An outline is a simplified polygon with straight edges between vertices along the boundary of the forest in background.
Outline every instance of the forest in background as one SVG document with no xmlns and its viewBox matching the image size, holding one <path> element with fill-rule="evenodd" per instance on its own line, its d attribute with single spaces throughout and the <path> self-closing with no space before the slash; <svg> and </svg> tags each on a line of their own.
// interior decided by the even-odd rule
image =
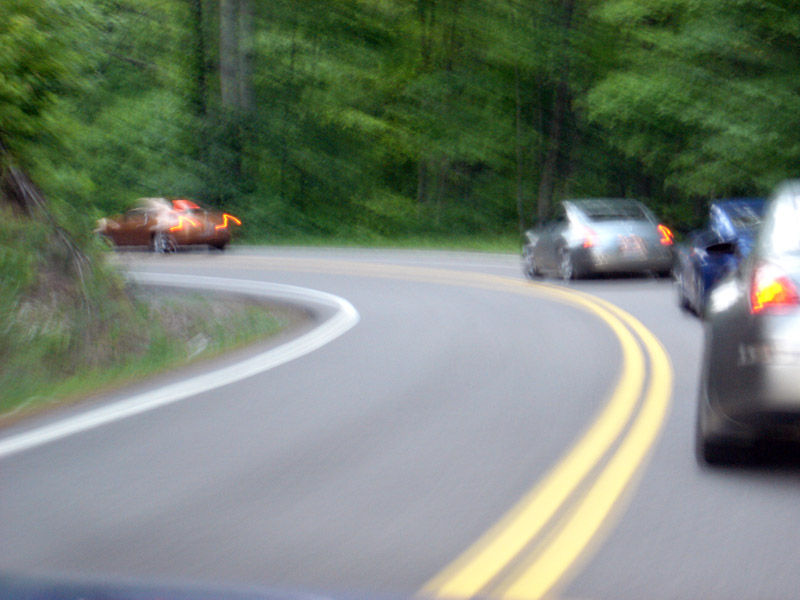
<svg viewBox="0 0 800 600">
<path fill-rule="evenodd" d="M 365 241 L 407 236 L 519 232 L 545 215 L 554 201 L 564 197 L 627 196 L 643 199 L 678 230 L 697 225 L 709 198 L 766 194 L 777 181 L 796 175 L 799 155 L 800 15 L 791 0 L 233 0 L 4 0 L 0 20 L 0 150 L 6 191 L 10 164 L 20 167 L 42 191 L 56 220 L 79 240 L 89 235 L 96 217 L 118 212 L 141 196 L 186 196 L 235 212 L 245 218 L 244 236 L 263 241 L 315 236 Z"/>
<path fill-rule="evenodd" d="M 260 243 L 416 243 L 500 239 L 508 248 L 519 233 L 546 215 L 555 201 L 567 197 L 627 196 L 642 199 L 671 227 L 684 231 L 699 224 L 710 198 L 764 195 L 780 180 L 796 176 L 800 147 L 800 14 L 791 0 L 223 0 L 2 0 L 0 7 L 0 390 L 0 415 L 14 405 L 93 388 L 116 372 L 141 377 L 152 366 L 185 359 L 185 343 L 164 334 L 170 311 L 144 301 L 104 259 L 93 231 L 97 217 L 118 213 L 147 196 L 190 197 L 243 217 L 239 239 Z M 238 329 L 219 329 L 236 342 Z"/>
</svg>

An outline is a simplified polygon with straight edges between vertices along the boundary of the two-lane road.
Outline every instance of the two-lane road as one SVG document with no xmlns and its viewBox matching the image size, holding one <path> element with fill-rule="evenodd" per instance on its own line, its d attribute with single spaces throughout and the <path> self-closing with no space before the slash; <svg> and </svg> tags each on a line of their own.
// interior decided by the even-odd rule
<svg viewBox="0 0 800 600">
<path fill-rule="evenodd" d="M 669 280 L 637 279 L 585 281 L 568 287 L 523 281 L 517 257 L 474 253 L 284 249 L 241 249 L 224 255 L 189 253 L 164 257 L 122 255 L 130 270 L 281 283 L 316 290 L 347 300 L 358 311 L 359 323 L 312 352 L 234 383 L 0 458 L 0 571 L 80 573 L 240 583 L 335 594 L 531 597 L 551 592 L 577 598 L 789 598 L 800 588 L 800 524 L 796 518 L 800 480 L 792 470 L 746 469 L 715 472 L 698 468 L 692 450 L 694 407 L 702 331 L 699 322 L 679 312 Z M 53 421 L 51 416 L 0 435 L 0 442 Z M 137 388 L 107 399 L 109 404 L 142 391 Z"/>
</svg>

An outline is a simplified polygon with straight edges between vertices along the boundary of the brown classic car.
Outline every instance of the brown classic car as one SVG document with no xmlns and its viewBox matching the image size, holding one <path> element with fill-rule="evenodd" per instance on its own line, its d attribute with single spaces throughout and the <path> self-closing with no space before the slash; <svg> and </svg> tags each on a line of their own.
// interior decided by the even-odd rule
<svg viewBox="0 0 800 600">
<path fill-rule="evenodd" d="M 187 199 L 142 198 L 137 202 L 137 206 L 121 215 L 100 219 L 96 231 L 117 246 L 145 246 L 158 253 L 174 252 L 179 246 L 205 245 L 222 250 L 231 239 L 231 226 L 241 226 L 241 221 L 231 214 L 203 208 L 195 202 Z"/>
</svg>

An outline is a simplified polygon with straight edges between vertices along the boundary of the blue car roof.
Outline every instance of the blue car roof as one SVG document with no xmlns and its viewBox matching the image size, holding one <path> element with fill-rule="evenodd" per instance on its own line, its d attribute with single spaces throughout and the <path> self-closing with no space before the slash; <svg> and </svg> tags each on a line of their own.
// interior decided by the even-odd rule
<svg viewBox="0 0 800 600">
<path fill-rule="evenodd" d="M 728 239 L 750 234 L 759 224 L 765 210 L 766 202 L 765 198 L 732 198 L 713 201 L 709 207 L 710 223 L 710 228 L 714 231 L 723 239 Z"/>
<path fill-rule="evenodd" d="M 736 198 L 718 199 L 711 202 L 710 206 L 717 206 L 722 210 L 734 209 L 737 207 L 749 207 L 757 211 L 762 215 L 767 199 L 759 197 L 743 197 L 741 198 Z"/>
</svg>

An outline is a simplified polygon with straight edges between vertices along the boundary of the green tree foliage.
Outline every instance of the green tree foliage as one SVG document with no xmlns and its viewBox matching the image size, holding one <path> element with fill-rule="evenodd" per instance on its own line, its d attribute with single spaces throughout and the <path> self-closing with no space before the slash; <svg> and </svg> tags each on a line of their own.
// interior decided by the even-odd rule
<svg viewBox="0 0 800 600">
<path fill-rule="evenodd" d="M 796 133 L 800 125 L 800 12 L 787 0 L 268 0 L 3 0 L 0 14 L 0 234 L 0 366 L 33 361 L 46 371 L 87 344 L 116 349 L 118 330 L 103 325 L 143 318 L 118 281 L 91 259 L 93 219 L 120 211 L 141 196 L 191 196 L 244 217 L 243 233 L 259 240 L 313 236 L 366 242 L 406 236 L 516 232 L 545 216 L 552 202 L 567 196 L 635 196 L 650 202 L 674 224 L 690 226 L 709 197 L 766 193 L 777 181 L 796 175 L 800 146 Z M 33 360 L 11 351 L 26 344 L 37 347 Z"/>
<path fill-rule="evenodd" d="M 81 26 L 92 18 L 91 10 L 78 0 L 32 2 L 28 0 L 7 0 L 3 7 L 3 16 L 0 20 L 0 130 L 6 145 L 21 152 L 25 142 L 42 140 L 44 136 L 57 130 L 57 124 L 50 112 L 59 95 L 79 90 L 83 82 L 81 68 L 87 62 L 86 48 L 81 39 Z"/>
<path fill-rule="evenodd" d="M 66 152 L 64 142 L 70 131 L 70 122 L 61 109 L 64 98 L 80 96 L 90 85 L 85 73 L 91 69 L 95 56 L 87 33 L 93 26 L 96 15 L 93 7 L 80 0 L 46 1 L 10 0 L 3 4 L 0 20 L 0 145 L 4 151 L 0 160 L 0 174 L 7 173 L 12 163 L 33 172 L 39 184 L 61 181 L 61 189 L 75 188 L 82 175 L 71 171 L 63 159 Z M 70 205 L 56 197 L 50 207 L 57 212 L 70 212 Z M 73 197 L 76 202 L 86 204 L 85 197 Z"/>
<path fill-rule="evenodd" d="M 203 188 L 202 169 L 197 159 L 197 148 L 201 143 L 196 115 L 191 109 L 195 83 L 192 72 L 194 56 L 192 52 L 194 31 L 191 27 L 191 5 L 187 2 L 163 2 L 156 0 L 96 0 L 91 3 L 97 16 L 90 35 L 98 60 L 89 75 L 92 85 L 83 93 L 64 102 L 64 111 L 76 125 L 70 135 L 72 167 L 81 171 L 89 183 L 90 209 L 99 214 L 119 209 L 141 196 L 162 195 L 197 195 Z"/>
<path fill-rule="evenodd" d="M 731 194 L 765 193 L 777 182 L 795 173 L 800 149 L 796 134 L 800 114 L 800 85 L 796 77 L 800 63 L 800 18 L 793 3 L 787 0 L 742 0 L 722 3 L 709 0 L 651 0 L 647 2 L 612 0 L 600 6 L 597 17 L 618 32 L 616 65 L 587 95 L 585 104 L 590 118 L 608 131 L 608 139 L 626 155 L 644 163 L 648 171 L 685 196 L 710 197 Z"/>
<path fill-rule="evenodd" d="M 269 0 L 6 0 L 0 22 L 0 136 L 53 202 L 55 213 L 81 231 L 90 230 L 90 218 L 120 210 L 142 195 L 186 195 L 242 213 L 251 236 L 263 238 L 303 234 L 374 238 L 411 234 L 515 231 L 545 215 L 551 202 L 563 196 L 625 195 L 642 197 L 668 211 L 674 219 L 691 219 L 694 205 L 711 196 L 765 192 L 777 181 L 792 174 L 800 149 L 793 135 L 800 112 L 796 79 L 800 22 L 789 0 L 740 0 L 723 4 L 706 0 Z M 224 101 L 222 64 L 231 73 Z"/>
</svg>

